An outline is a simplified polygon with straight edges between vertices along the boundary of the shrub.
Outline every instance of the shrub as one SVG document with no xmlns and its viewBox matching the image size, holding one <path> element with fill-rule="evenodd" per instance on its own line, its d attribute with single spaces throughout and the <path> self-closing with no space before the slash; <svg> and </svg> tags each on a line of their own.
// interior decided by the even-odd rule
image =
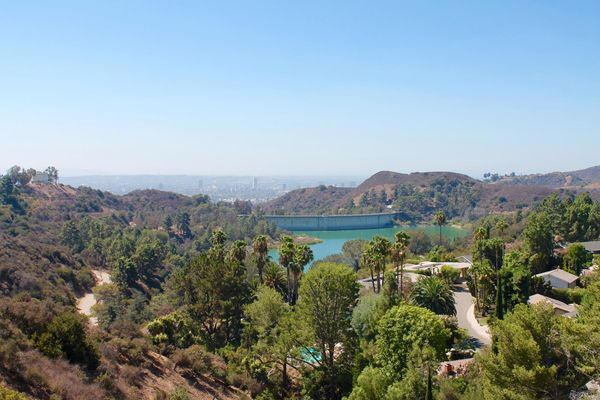
<svg viewBox="0 0 600 400">
<path fill-rule="evenodd" d="M 5 400 L 27 400 L 28 398 L 23 394 L 14 390 L 8 388 L 0 384 L 0 399 Z"/>
<path fill-rule="evenodd" d="M 449 285 L 450 285 L 454 283 L 459 279 L 460 273 L 458 270 L 444 264 L 441 268 L 440 275 L 443 280 Z"/>
<path fill-rule="evenodd" d="M 576 304 L 580 304 L 583 298 L 585 290 L 580 288 L 553 288 L 551 291 L 550 297 L 552 297 L 568 304 L 574 303 Z"/>
<path fill-rule="evenodd" d="M 213 370 L 213 360 L 212 355 L 200 346 L 198 345 L 193 345 L 186 349 L 178 349 L 171 355 L 171 359 L 174 363 L 175 367 L 188 368 L 197 373 L 205 373 Z"/>
<path fill-rule="evenodd" d="M 55 394 L 55 397 L 65 400 L 77 400 L 81 399 L 90 400 L 102 400 L 106 398 L 106 392 L 97 384 L 89 384 L 84 381 L 85 375 L 78 366 L 70 364 L 64 360 L 52 360 L 45 357 L 36 351 L 30 351 L 19 354 L 19 372 L 31 383 L 35 386 L 42 387 L 49 389 Z"/>
<path fill-rule="evenodd" d="M 99 365 L 99 355 L 96 348 L 86 336 L 85 325 L 80 316 L 72 313 L 67 312 L 57 315 L 48 326 L 46 331 L 40 335 L 35 337 L 36 347 L 46 355 L 52 358 L 63 356 L 72 362 L 83 364 L 94 370 Z"/>
<path fill-rule="evenodd" d="M 179 386 L 168 396 L 168 400 L 187 400 L 189 399 L 189 395 L 187 391 L 184 387 Z"/>
</svg>

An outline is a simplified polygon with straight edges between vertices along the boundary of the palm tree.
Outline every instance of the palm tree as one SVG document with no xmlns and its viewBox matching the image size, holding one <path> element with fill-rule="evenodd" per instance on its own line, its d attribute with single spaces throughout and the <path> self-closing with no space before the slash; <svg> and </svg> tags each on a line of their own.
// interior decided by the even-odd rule
<svg viewBox="0 0 600 400">
<path fill-rule="evenodd" d="M 293 279 L 292 300 L 291 304 L 295 304 L 297 300 L 298 294 L 298 289 L 300 276 L 303 271 L 305 266 L 313 260 L 313 253 L 311 248 L 307 245 L 297 245 L 294 252 L 293 261 L 290 265 L 293 275 Z"/>
<path fill-rule="evenodd" d="M 282 267 L 273 262 L 267 262 L 264 269 L 264 284 L 268 286 L 273 288 L 278 291 L 283 295 L 287 294 L 286 282 L 286 278 L 285 273 Z"/>
<path fill-rule="evenodd" d="M 440 247 L 442 244 L 442 226 L 446 224 L 447 221 L 446 216 L 444 212 L 440 210 L 440 211 L 436 212 L 435 216 L 434 217 L 434 223 L 439 226 L 439 241 Z"/>
<path fill-rule="evenodd" d="M 285 235 L 281 236 L 281 242 L 279 250 L 279 261 L 282 267 L 286 269 L 287 274 L 288 296 L 288 301 L 291 301 L 292 296 L 290 290 L 292 289 L 290 264 L 293 262 L 295 250 L 295 245 L 292 237 Z"/>
<path fill-rule="evenodd" d="M 506 220 L 503 218 L 501 218 L 496 224 L 495 228 L 499 231 L 500 236 L 502 236 L 507 228 L 508 228 L 508 224 Z"/>
<path fill-rule="evenodd" d="M 227 235 L 220 229 L 215 229 L 212 233 L 210 240 L 212 245 L 215 246 L 222 245 L 226 242 L 227 238 Z"/>
<path fill-rule="evenodd" d="M 396 279 L 400 281 L 399 290 L 400 297 L 404 297 L 403 284 L 404 262 L 406 258 L 406 254 L 409 242 L 410 242 L 410 236 L 406 233 L 402 231 L 398 231 L 395 235 L 395 242 L 391 246 L 391 261 L 395 264 L 396 268 Z"/>
<path fill-rule="evenodd" d="M 376 292 L 374 276 L 375 263 L 375 259 L 372 245 L 369 242 L 365 247 L 365 249 L 362 254 L 361 258 L 361 262 L 364 267 L 368 267 L 370 271 L 372 286 L 373 291 Z"/>
<path fill-rule="evenodd" d="M 414 286 L 410 296 L 410 299 L 413 304 L 426 308 L 440 315 L 456 315 L 456 310 L 453 293 L 449 285 L 437 276 L 421 278 Z"/>
<path fill-rule="evenodd" d="M 491 282 L 490 279 L 494 272 L 487 260 L 479 262 L 475 262 L 469 269 L 469 273 L 471 276 L 473 284 L 473 289 L 475 297 L 477 309 L 480 312 L 482 308 L 481 300 L 483 299 L 485 301 L 486 294 L 485 288 L 485 284 Z"/>
<path fill-rule="evenodd" d="M 225 256 L 224 247 L 225 241 L 226 243 L 227 238 L 226 234 L 220 229 L 217 229 L 212 232 L 211 236 L 210 241 L 212 245 L 210 252 L 219 259 L 223 260 Z"/>
<path fill-rule="evenodd" d="M 383 237 L 379 236 L 375 236 L 372 241 L 372 248 L 374 261 L 376 269 L 377 277 L 377 293 L 380 293 L 382 281 L 381 276 L 384 271 L 387 259 L 390 253 L 391 246 L 391 242 L 387 239 Z"/>
<path fill-rule="evenodd" d="M 246 255 L 246 243 L 241 240 L 236 240 L 231 246 L 229 250 L 229 259 L 234 262 L 235 262 L 239 265 L 243 265 Z"/>
<path fill-rule="evenodd" d="M 253 247 L 253 252 L 256 257 L 257 263 L 257 267 L 259 275 L 259 280 L 262 285 L 263 281 L 263 270 L 268 258 L 268 241 L 266 235 L 259 235 L 254 238 L 252 245 Z"/>
</svg>

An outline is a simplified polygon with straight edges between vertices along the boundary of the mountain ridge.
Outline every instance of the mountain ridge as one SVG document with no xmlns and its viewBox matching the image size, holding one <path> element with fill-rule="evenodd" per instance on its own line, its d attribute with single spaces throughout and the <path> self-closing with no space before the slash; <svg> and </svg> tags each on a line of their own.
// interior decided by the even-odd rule
<svg viewBox="0 0 600 400">
<path fill-rule="evenodd" d="M 420 222 L 429 218 L 438 210 L 444 211 L 449 218 L 458 218 L 474 219 L 487 214 L 512 212 L 530 208 L 552 193 L 558 193 L 562 195 L 574 194 L 581 191 L 589 191 L 593 193 L 593 197 L 600 198 L 600 166 L 574 172 L 502 177 L 493 182 L 479 180 L 464 174 L 448 171 L 436 171 L 403 173 L 386 170 L 375 173 L 354 188 L 339 188 L 333 186 L 299 189 L 266 203 L 262 207 L 264 212 L 276 214 L 349 214 L 392 211 L 399 212 L 402 219 L 411 222 Z M 572 184 L 569 186 L 557 184 L 562 180 Z M 566 176 L 576 177 L 569 181 Z"/>
</svg>

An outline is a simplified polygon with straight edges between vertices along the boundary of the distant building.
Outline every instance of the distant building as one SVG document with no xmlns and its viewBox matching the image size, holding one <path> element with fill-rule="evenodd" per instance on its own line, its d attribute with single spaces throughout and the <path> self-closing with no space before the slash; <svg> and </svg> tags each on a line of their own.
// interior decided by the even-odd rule
<svg viewBox="0 0 600 400">
<path fill-rule="evenodd" d="M 561 269 L 555 269 L 553 270 L 534 275 L 534 277 L 538 277 L 542 278 L 554 288 L 574 288 L 579 277 L 575 275 Z"/>
<path fill-rule="evenodd" d="M 38 183 L 49 184 L 53 183 L 52 179 L 48 173 L 36 171 L 36 172 L 33 176 L 30 182 L 33 183 Z"/>
<path fill-rule="evenodd" d="M 539 294 L 535 294 L 529 297 L 528 303 L 533 305 L 538 304 L 542 304 L 546 303 L 551 305 L 553 307 L 555 314 L 570 317 L 577 315 L 577 311 L 575 305 L 570 305 L 543 295 Z"/>
<path fill-rule="evenodd" d="M 588 251 L 593 254 L 600 254 L 600 239 L 596 241 L 580 242 L 581 245 Z"/>
</svg>

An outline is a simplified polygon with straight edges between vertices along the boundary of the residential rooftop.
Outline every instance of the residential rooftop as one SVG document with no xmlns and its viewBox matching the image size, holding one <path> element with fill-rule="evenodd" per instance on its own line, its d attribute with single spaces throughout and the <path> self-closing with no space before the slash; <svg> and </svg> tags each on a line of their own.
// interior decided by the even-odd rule
<svg viewBox="0 0 600 400">
<path fill-rule="evenodd" d="M 551 276 L 557 279 L 559 279 L 565 282 L 571 283 L 577 281 L 578 277 L 578 276 L 575 275 L 561 269 L 556 269 L 552 270 L 541 273 L 534 275 L 536 277 L 542 277 Z"/>
</svg>

